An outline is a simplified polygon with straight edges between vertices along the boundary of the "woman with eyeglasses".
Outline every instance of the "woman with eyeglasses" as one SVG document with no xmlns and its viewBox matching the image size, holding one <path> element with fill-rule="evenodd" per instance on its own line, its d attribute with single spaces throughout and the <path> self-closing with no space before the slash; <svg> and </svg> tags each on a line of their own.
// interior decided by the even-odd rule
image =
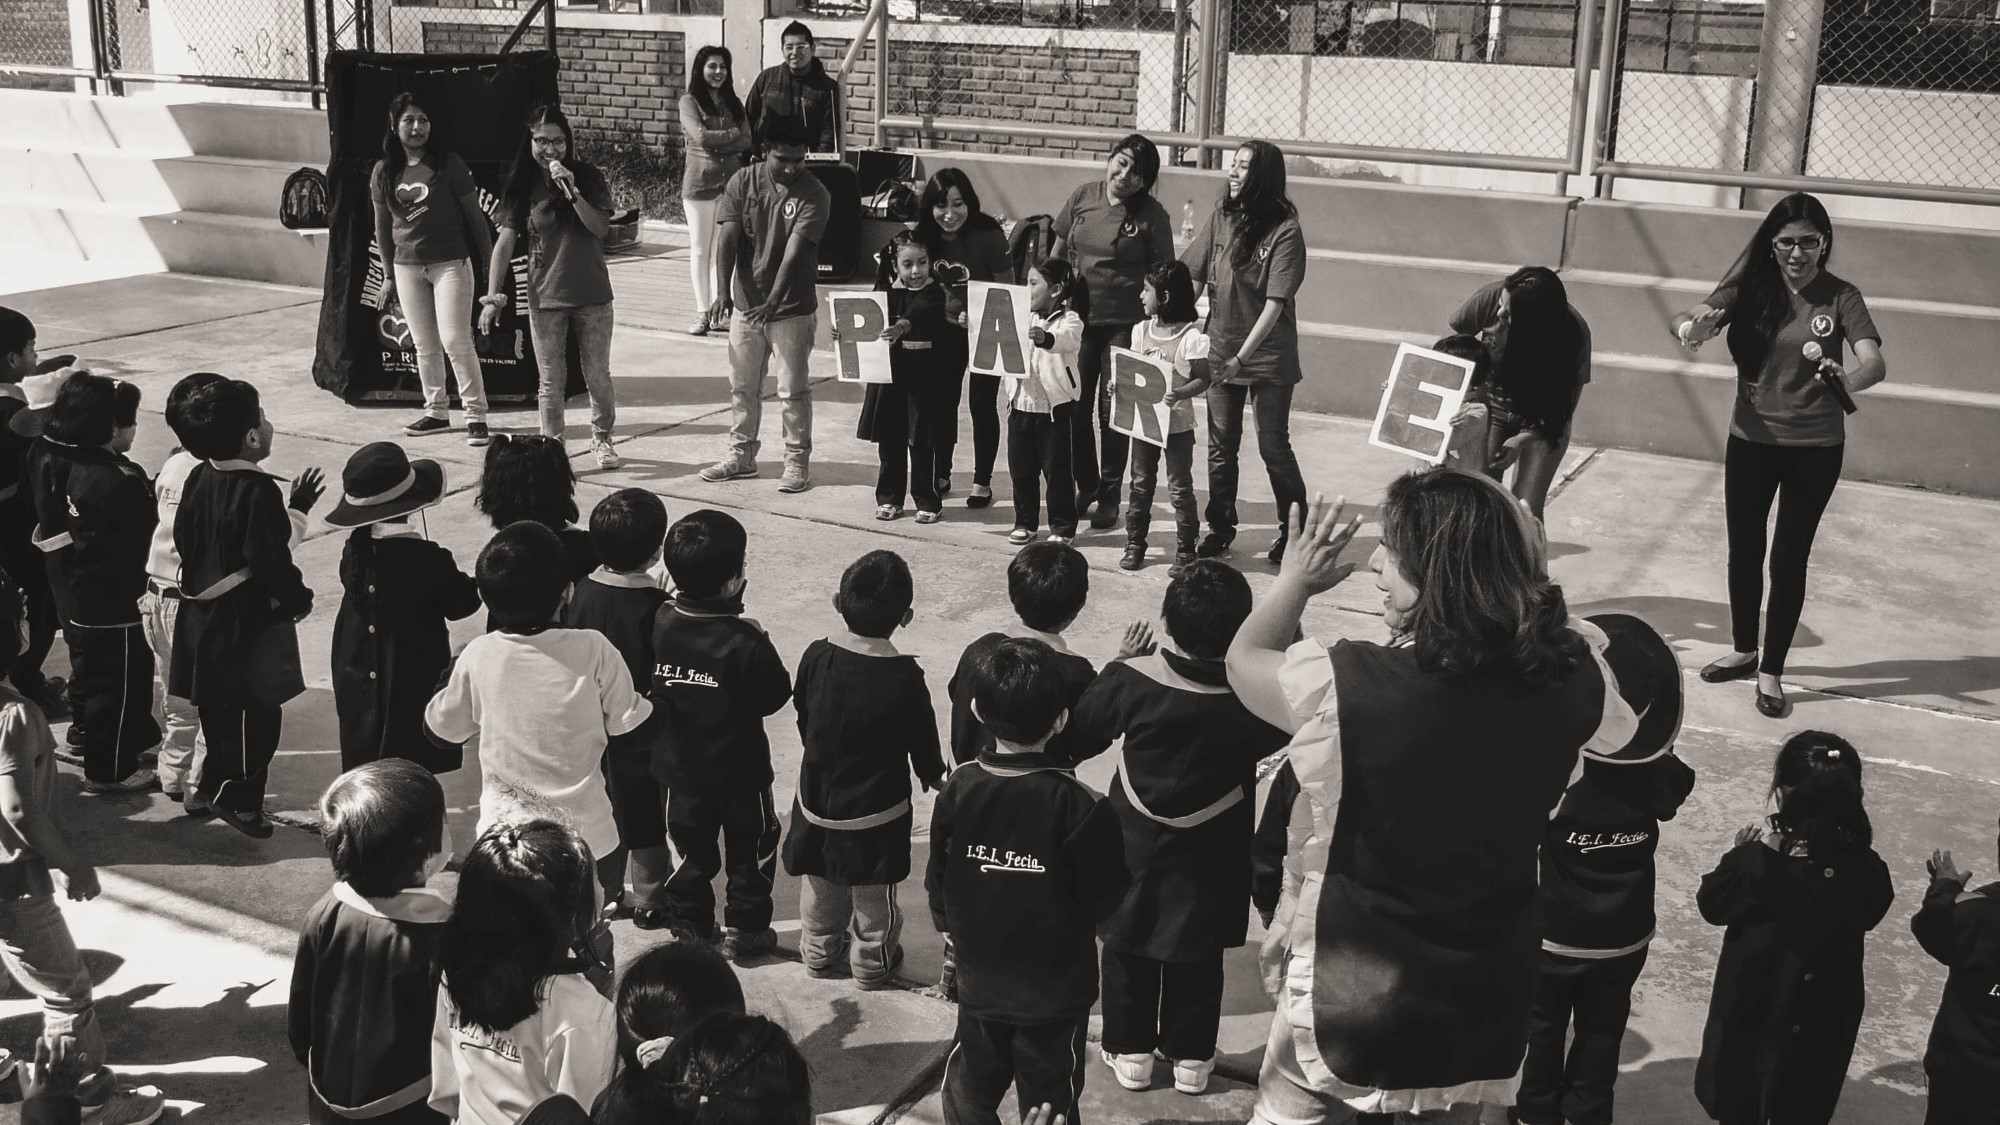
<svg viewBox="0 0 2000 1125">
<path fill-rule="evenodd" d="M 1737 370 L 1737 392 L 1724 463 L 1733 651 L 1702 669 L 1702 680 L 1716 683 L 1755 677 L 1758 712 L 1777 719 L 1788 712 L 1782 676 L 1803 605 L 1809 556 L 1819 522 L 1838 480 L 1843 460 L 1845 414 L 1838 391 L 1862 392 L 1887 377 L 1878 333 L 1859 289 L 1826 270 L 1833 246 L 1833 225 L 1821 202 L 1809 195 L 1795 192 L 1774 205 L 1726 277 L 1703 303 L 1673 318 L 1672 329 L 1690 350 L 1723 333 Z M 1775 499 L 1777 527 L 1769 542 L 1770 591 L 1760 659 L 1759 614 L 1763 594 L 1767 522 Z"/>
</svg>

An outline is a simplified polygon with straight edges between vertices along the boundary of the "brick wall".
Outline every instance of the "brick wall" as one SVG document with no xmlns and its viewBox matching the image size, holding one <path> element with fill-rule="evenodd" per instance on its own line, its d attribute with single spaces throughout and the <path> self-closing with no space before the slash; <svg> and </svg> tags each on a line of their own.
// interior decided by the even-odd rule
<svg viewBox="0 0 2000 1125">
<path fill-rule="evenodd" d="M 678 151 L 680 143 L 677 104 L 686 84 L 683 36 L 678 32 L 630 30 L 558 28 L 557 48 L 560 59 L 559 86 L 562 104 L 580 138 L 635 134 L 655 149 Z M 423 48 L 426 53 L 497 53 L 511 26 L 446 23 L 425 23 Z"/>
<path fill-rule="evenodd" d="M 71 65 L 71 48 L 67 0 L 0 0 L 0 61 L 23 64 L 64 66 Z M 20 89 L 70 90 L 74 81 L 66 78 L 24 75 L 0 75 L 0 87 Z"/>
<path fill-rule="evenodd" d="M 1122 129 L 1136 128 L 1139 54 L 1130 50 L 1052 48 L 1047 44 L 966 44 L 897 41 L 891 44 L 891 113 L 992 119 L 1035 124 Z M 872 43 L 863 49 L 845 87 L 848 115 L 846 131 L 849 145 L 872 145 L 875 110 L 875 52 Z M 959 150 L 1068 156 L 1080 148 L 1094 155 L 1103 145 L 1094 142 L 981 135 L 924 138 Z M 849 47 L 849 40 L 820 38 L 815 50 L 829 70 L 836 70 Z M 916 138 L 892 133 L 892 143 L 908 148 Z"/>
</svg>

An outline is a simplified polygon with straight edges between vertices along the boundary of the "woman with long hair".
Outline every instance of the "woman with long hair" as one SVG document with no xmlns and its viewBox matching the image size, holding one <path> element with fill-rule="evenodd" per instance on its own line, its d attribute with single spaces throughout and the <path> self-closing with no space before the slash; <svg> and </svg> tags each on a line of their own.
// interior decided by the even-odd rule
<svg viewBox="0 0 2000 1125">
<path fill-rule="evenodd" d="M 485 454 L 475 505 L 496 531 L 523 520 L 539 523 L 555 531 L 565 547 L 569 581 L 580 581 L 600 564 L 586 530 L 575 525 L 581 514 L 575 499 L 575 475 L 560 441 L 536 435 L 502 435 Z"/>
<path fill-rule="evenodd" d="M 412 339 L 425 400 L 424 414 L 405 428 L 407 435 L 420 436 L 450 429 L 446 371 L 456 375 L 465 415 L 468 446 L 486 446 L 490 440 L 482 373 L 472 334 L 474 297 L 478 289 L 477 264 L 491 258 L 492 235 L 470 171 L 461 159 L 444 147 L 419 95 L 404 91 L 390 102 L 382 157 L 370 173 L 376 244 L 385 272 L 381 306 L 387 310 L 398 297 Z"/>
<path fill-rule="evenodd" d="M 1237 535 L 1238 460 L 1246 402 L 1252 410 L 1259 450 L 1269 475 L 1277 507 L 1278 533 L 1266 556 L 1273 563 L 1282 561 L 1295 510 L 1305 506 L 1305 485 L 1288 433 L 1293 390 L 1303 377 L 1299 361 L 1295 296 L 1305 277 L 1306 243 L 1288 194 L 1283 152 L 1274 145 L 1253 139 L 1234 153 L 1222 199 L 1183 257 L 1198 286 L 1208 286 L 1212 381 L 1207 396 L 1209 415 L 1209 498 L 1204 515 L 1209 529 L 1196 551 L 1203 558 L 1225 553 Z"/>
<path fill-rule="evenodd" d="M 1477 336 L 1486 344 L 1492 363 L 1487 389 L 1488 427 L 1487 471 L 1497 477 L 1510 465 L 1517 465 L 1512 490 L 1539 520 L 1543 515 L 1548 491 L 1569 445 L 1572 417 L 1591 372 L 1591 337 L 1587 322 L 1568 302 L 1565 287 L 1553 269 L 1531 265 L 1517 270 L 1502 281 L 1482 286 L 1450 317 L 1454 332 Z"/>
<path fill-rule="evenodd" d="M 752 137 L 744 106 L 733 86 L 733 62 L 730 50 L 717 44 L 700 47 L 689 70 L 688 90 L 680 97 L 678 106 L 684 149 L 684 168 L 681 193 L 690 238 L 689 259 L 698 317 L 688 332 L 699 337 L 727 325 L 715 322 L 709 314 L 717 299 L 715 271 L 716 203 L 732 174 L 743 167 L 752 150 Z"/>
<path fill-rule="evenodd" d="M 603 249 L 612 203 L 608 182 L 596 166 L 575 156 L 570 121 L 557 106 L 544 104 L 533 110 L 502 195 L 498 234 L 491 255 L 488 296 L 482 298 L 481 331 L 488 334 L 509 299 L 503 282 L 521 234 L 529 236 L 527 310 L 539 373 L 540 435 L 563 443 L 569 339 L 574 335 L 591 407 L 591 451 L 600 469 L 616 469 L 622 462 L 611 441 L 616 411 L 609 364 L 613 319 L 612 289 Z"/>
<path fill-rule="evenodd" d="M 915 233 L 930 253 L 933 277 L 946 288 L 950 327 L 938 344 L 949 356 L 940 358 L 940 368 L 954 365 L 962 372 L 969 361 L 967 333 L 967 283 L 973 281 L 1018 284 L 1005 233 L 999 222 L 981 209 L 979 198 L 968 176 L 956 167 L 939 168 L 924 186 Z M 983 509 L 992 502 L 991 478 L 1000 442 L 999 396 L 1001 376 L 972 373 L 966 378 L 973 432 L 974 476 L 966 506 Z M 949 494 L 952 445 L 945 445 L 936 454 L 942 476 L 939 495 Z"/>
<path fill-rule="evenodd" d="M 1298 784 L 1284 886 L 1266 947 L 1266 980 L 1313 982 L 1308 990 L 1280 983 L 1254 1118 L 1261 1121 L 1347 1120 L 1357 1111 L 1419 1115 L 1467 1105 L 1511 1105 L 1524 1055 L 1542 938 L 1536 901 L 1542 838 L 1584 750 L 1616 751 L 1637 735 L 1637 721 L 1603 662 L 1608 639 L 1595 625 L 1569 617 L 1562 590 L 1548 579 L 1538 525 L 1500 485 L 1481 475 L 1437 467 L 1393 481 L 1383 506 L 1381 543 L 1368 565 L 1381 592 L 1392 643 L 1294 641 L 1306 602 L 1354 571 L 1338 558 L 1361 523 L 1321 497 L 1302 513 L 1275 582 L 1238 632 L 1227 657 L 1229 684 L 1257 717 L 1294 734 L 1288 753 Z"/>
<path fill-rule="evenodd" d="M 1890 873 L 1873 848 L 1871 824 L 1863 803 L 1862 761 L 1854 747 L 1836 734 L 1806 730 L 1788 740 L 1777 754 L 1769 797 L 1776 810 L 1765 823 L 1740 829 L 1732 848 L 1703 879 L 1696 899 L 1704 921 L 1726 927 L 1695 1079 L 1698 1101 L 1721 1125 L 1764 1125 L 1766 1121 L 1819 1125 L 1830 1121 L 1841 1095 L 1865 1002 L 1863 959 L 1865 934 L 1882 920 L 1894 898 Z"/>
<path fill-rule="evenodd" d="M 1140 299 L 1144 278 L 1150 267 L 1175 257 L 1172 223 L 1165 209 L 1152 194 L 1162 164 L 1155 144 L 1136 132 L 1120 140 L 1110 152 L 1102 178 L 1076 188 L 1054 220 L 1051 256 L 1067 260 L 1083 276 L 1090 308 L 1077 367 L 1082 394 L 1071 418 L 1072 461 L 1078 518 L 1089 517 L 1091 528 L 1106 529 L 1116 525 L 1122 494 L 1121 484 L 1129 452 L 1129 438 L 1110 427 L 1109 349 L 1129 340 L 1132 328 L 1146 319 Z"/>
<path fill-rule="evenodd" d="M 1818 199 L 1796 192 L 1774 205 L 1723 281 L 1703 303 L 1673 319 L 1676 336 L 1691 349 L 1724 332 L 1737 372 L 1737 392 L 1724 459 L 1733 651 L 1702 669 L 1701 679 L 1714 683 L 1755 677 L 1758 712 L 1777 719 L 1789 711 L 1782 678 L 1805 598 L 1809 557 L 1818 525 L 1840 476 L 1846 423 L 1840 392 L 1858 393 L 1887 378 L 1880 337 L 1860 290 L 1827 270 L 1834 243 L 1833 223 Z M 1769 542 L 1770 591 L 1759 658 L 1759 609 L 1763 597 L 1767 523 L 1775 499 L 1778 517 Z"/>
</svg>

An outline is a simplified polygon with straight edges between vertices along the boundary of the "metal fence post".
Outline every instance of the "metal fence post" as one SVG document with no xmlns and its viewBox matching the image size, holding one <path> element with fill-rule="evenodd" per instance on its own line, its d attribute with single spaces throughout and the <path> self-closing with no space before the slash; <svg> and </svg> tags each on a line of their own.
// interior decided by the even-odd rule
<svg viewBox="0 0 2000 1125">
<path fill-rule="evenodd" d="M 1587 127 L 1591 101 L 1591 78 L 1594 55 L 1598 5 L 1607 0 L 1578 0 L 1579 13 L 1575 26 L 1575 39 L 1573 57 L 1574 76 L 1570 111 L 1571 115 L 1567 153 L 1571 175 L 1581 172 L 1584 166 Z M 1566 192 L 1565 177 L 1558 177 L 1558 195 Z"/>
<path fill-rule="evenodd" d="M 308 81 L 312 84 L 311 103 L 314 109 L 322 108 L 320 55 L 317 16 L 314 0 L 303 0 L 305 22 Z M 329 11 L 333 0 L 328 0 Z"/>
<path fill-rule="evenodd" d="M 1195 102 L 1190 131 L 1198 141 L 1208 141 L 1214 134 L 1215 110 L 1218 90 L 1217 74 L 1221 56 L 1227 47 L 1220 34 L 1221 12 L 1224 0 L 1200 0 L 1201 8 L 1197 21 L 1197 37 L 1195 87 Z M 1198 149 L 1198 167 L 1215 168 L 1213 152 L 1204 146 Z"/>
<path fill-rule="evenodd" d="M 547 49 L 552 53 L 557 52 L 557 14 L 555 0 L 547 0 L 544 9 L 544 26 Z"/>
<path fill-rule="evenodd" d="M 1791 176 L 1804 172 L 1826 8 L 1825 0 L 1768 0 L 1761 35 L 1749 142 L 1748 169 L 1754 172 Z M 1754 191 L 1745 204 L 1758 208 L 1770 205 L 1782 192 Z"/>
<path fill-rule="evenodd" d="M 881 0 L 879 17 L 875 25 L 875 46 L 876 64 L 875 83 L 874 146 L 879 149 L 888 147 L 888 129 L 884 122 L 889 113 L 890 29 L 892 16 L 887 0 Z"/>
<path fill-rule="evenodd" d="M 1594 134 L 1585 150 L 1584 175 L 1598 177 L 1597 198 L 1607 198 L 1611 192 L 1611 177 L 1597 172 L 1598 165 L 1611 161 L 1615 153 L 1615 127 L 1619 104 L 1618 94 L 1622 83 L 1623 59 L 1622 43 L 1625 31 L 1626 0 L 1604 0 L 1606 7 L 1604 23 L 1599 32 L 1598 85 L 1593 98 Z"/>
</svg>

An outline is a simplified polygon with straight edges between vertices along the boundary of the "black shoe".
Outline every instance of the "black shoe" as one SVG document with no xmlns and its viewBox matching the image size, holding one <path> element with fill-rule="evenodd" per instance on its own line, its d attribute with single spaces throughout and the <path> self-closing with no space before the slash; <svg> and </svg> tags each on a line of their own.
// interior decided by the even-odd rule
<svg viewBox="0 0 2000 1125">
<path fill-rule="evenodd" d="M 274 834 L 274 825 L 262 812 L 244 813 L 210 806 L 211 811 L 224 823 L 247 836 L 257 839 L 268 839 Z"/>
<path fill-rule="evenodd" d="M 652 931 L 670 928 L 670 921 L 664 910 L 656 908 L 634 908 L 631 914 L 631 919 L 636 929 Z"/>
<path fill-rule="evenodd" d="M 67 679 L 59 677 L 46 677 L 41 689 L 34 693 L 26 693 L 42 709 L 45 719 L 51 722 L 59 721 L 72 715 L 67 698 Z"/>
<path fill-rule="evenodd" d="M 1740 664 L 1726 664 L 1727 658 L 1720 659 L 1705 666 L 1699 673 L 1699 678 L 1705 683 L 1722 683 L 1753 678 L 1757 673 L 1757 660 L 1754 653 L 1751 658 Z"/>
<path fill-rule="evenodd" d="M 426 414 L 405 426 L 405 434 L 409 436 L 423 436 L 449 430 L 451 425 L 448 419 L 434 417 Z"/>
<path fill-rule="evenodd" d="M 1266 557 L 1271 564 L 1282 564 L 1288 541 L 1288 536 L 1280 535 L 1267 552 Z"/>
<path fill-rule="evenodd" d="M 1129 571 L 1135 571 L 1143 567 L 1147 548 L 1143 542 L 1129 542 L 1119 562 L 1120 568 Z"/>
<path fill-rule="evenodd" d="M 466 432 L 466 442 L 469 447 L 485 447 L 491 443 L 491 435 L 488 425 L 483 421 L 476 421 L 467 423 Z"/>
<path fill-rule="evenodd" d="M 1196 554 L 1191 551 L 1178 551 L 1168 573 L 1170 578 L 1178 577 L 1190 566 L 1196 561 Z"/>
<path fill-rule="evenodd" d="M 1105 530 L 1115 527 L 1119 519 L 1119 513 L 1115 504 L 1100 502 L 1090 517 L 1089 524 L 1092 529 L 1099 530 Z"/>
<path fill-rule="evenodd" d="M 975 483 L 965 501 L 967 508 L 978 509 L 986 508 L 992 503 L 993 495 L 989 485 Z"/>
<path fill-rule="evenodd" d="M 1784 694 L 1772 695 L 1766 693 L 1759 687 L 1756 692 L 1756 709 L 1766 717 L 1776 719 L 1783 718 L 1789 710 L 1788 700 Z"/>
<path fill-rule="evenodd" d="M 80 721 L 72 720 L 65 736 L 65 743 L 71 747 L 81 747 L 85 745 L 85 734 Z"/>
<path fill-rule="evenodd" d="M 937 478 L 936 487 L 938 495 L 941 499 L 949 496 L 952 491 L 951 479 L 949 475 L 945 475 Z"/>
<path fill-rule="evenodd" d="M 1228 552 L 1235 536 L 1233 532 L 1210 531 L 1200 541 L 1195 551 L 1198 558 L 1216 558 Z"/>
<path fill-rule="evenodd" d="M 217 810 L 200 797 L 194 790 L 187 790 L 180 800 L 184 815 L 194 819 L 204 820 L 217 816 Z M 174 795 L 169 794 L 171 800 Z"/>
</svg>

